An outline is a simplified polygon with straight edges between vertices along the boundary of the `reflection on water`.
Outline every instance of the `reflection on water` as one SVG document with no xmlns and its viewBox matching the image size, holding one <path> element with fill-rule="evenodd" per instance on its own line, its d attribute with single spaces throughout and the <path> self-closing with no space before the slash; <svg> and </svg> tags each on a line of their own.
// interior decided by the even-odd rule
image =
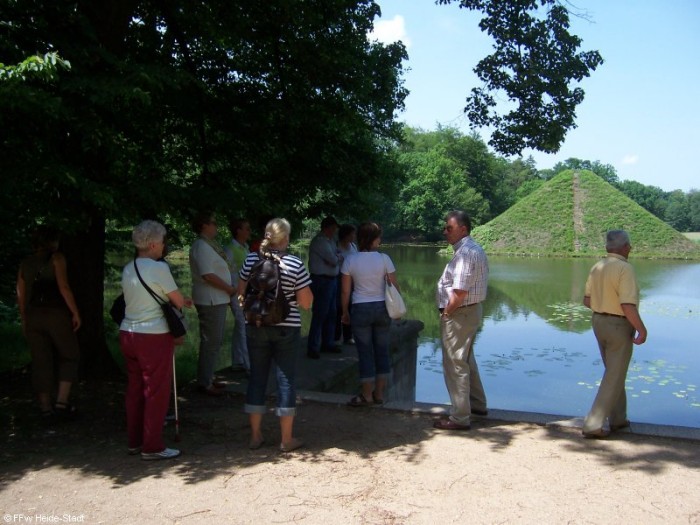
<svg viewBox="0 0 700 525">
<path fill-rule="evenodd" d="M 576 416 L 584 416 L 594 398 L 603 370 L 595 338 L 590 328 L 590 311 L 581 305 L 586 277 L 595 259 L 547 259 L 490 257 L 489 297 L 484 304 L 484 323 L 476 341 L 476 354 L 490 407 Z M 700 395 L 697 390 L 700 374 L 700 356 L 691 336 L 700 318 L 700 264 L 677 261 L 633 261 L 642 291 L 641 313 L 649 332 L 648 342 L 635 348 L 627 379 L 629 414 L 632 421 L 700 427 Z M 435 283 L 448 259 L 438 254 L 435 247 L 393 246 L 385 248 L 396 264 L 397 273 L 408 308 L 408 317 L 422 320 L 425 325 L 416 357 L 415 388 L 401 387 L 396 396 L 415 396 L 416 401 L 450 403 L 443 381 L 439 333 L 439 320 L 435 307 Z"/>
</svg>

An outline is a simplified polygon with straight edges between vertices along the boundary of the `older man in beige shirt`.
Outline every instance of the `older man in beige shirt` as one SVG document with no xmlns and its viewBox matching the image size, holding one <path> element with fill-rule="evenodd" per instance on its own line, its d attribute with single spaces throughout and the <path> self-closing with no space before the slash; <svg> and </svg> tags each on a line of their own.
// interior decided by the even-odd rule
<svg viewBox="0 0 700 525">
<path fill-rule="evenodd" d="M 584 437 L 598 439 L 607 437 L 610 432 L 629 427 L 625 389 L 626 376 L 633 349 L 633 343 L 639 345 L 646 341 L 647 331 L 638 311 L 639 299 L 639 290 L 634 269 L 627 261 L 631 248 L 628 232 L 622 230 L 610 230 L 606 237 L 606 249 L 608 255 L 592 267 L 585 288 L 584 305 L 593 310 L 592 326 L 598 343 L 605 370 L 599 389 L 592 407 L 584 421 L 583 430 Z M 603 428 L 606 418 L 609 422 L 609 430 Z"/>
</svg>

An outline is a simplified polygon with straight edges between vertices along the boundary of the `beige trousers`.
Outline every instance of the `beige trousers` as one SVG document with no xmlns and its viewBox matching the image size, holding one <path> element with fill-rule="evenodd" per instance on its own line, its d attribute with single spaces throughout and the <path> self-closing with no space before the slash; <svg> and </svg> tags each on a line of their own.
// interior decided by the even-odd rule
<svg viewBox="0 0 700 525">
<path fill-rule="evenodd" d="M 469 424 L 471 409 L 486 410 L 487 404 L 485 393 L 483 388 L 473 350 L 474 341 L 482 319 L 482 306 L 480 303 L 456 309 L 449 318 L 441 318 L 441 329 L 443 368 L 445 381 L 452 405 L 450 412 L 450 419 L 459 424 Z"/>
<path fill-rule="evenodd" d="M 627 403 L 625 389 L 625 384 L 628 367 L 632 356 L 634 329 L 626 318 L 600 315 L 594 313 L 592 321 L 593 330 L 599 345 L 600 353 L 605 367 L 605 371 L 597 394 L 591 409 L 584 420 L 583 433 L 593 432 L 603 428 L 607 418 L 610 425 L 619 425 L 627 421 Z"/>
</svg>

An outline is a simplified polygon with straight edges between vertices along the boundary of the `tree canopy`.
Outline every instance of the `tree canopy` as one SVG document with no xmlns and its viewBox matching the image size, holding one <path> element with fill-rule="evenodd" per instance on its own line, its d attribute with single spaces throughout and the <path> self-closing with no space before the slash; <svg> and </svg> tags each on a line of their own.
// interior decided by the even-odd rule
<svg viewBox="0 0 700 525">
<path fill-rule="evenodd" d="M 7 260 L 16 264 L 20 250 L 19 237 L 38 222 L 49 222 L 72 234 L 66 243 L 76 296 L 84 316 L 80 347 L 91 348 L 103 341 L 102 314 L 106 220 L 129 225 L 147 217 L 180 222 L 196 209 L 216 209 L 230 215 L 285 215 L 291 220 L 335 211 L 339 207 L 374 207 L 373 192 L 391 187 L 395 172 L 385 149 L 400 136 L 395 118 L 406 96 L 401 77 L 405 49 L 401 43 L 385 45 L 366 39 L 380 8 L 370 0 L 273 0 L 255 3 L 241 0 L 195 1 L 124 0 L 55 2 L 2 0 L 0 7 L 0 54 L 4 62 L 19 64 L 38 53 L 57 52 L 72 66 L 46 79 L 27 77 L 21 82 L 0 82 L 0 170 L 6 175 L 0 199 L 1 216 L 19 228 L 3 230 L 3 245 L 16 247 Z"/>
<path fill-rule="evenodd" d="M 604 62 L 598 51 L 578 51 L 583 40 L 569 32 L 570 20 L 568 8 L 556 0 L 438 0 L 438 4 L 458 3 L 461 8 L 481 11 L 484 15 L 478 26 L 494 39 L 494 53 L 481 60 L 474 69 L 484 86 L 472 88 L 465 110 L 473 127 L 494 127 L 489 143 L 498 152 L 508 155 L 520 154 L 526 147 L 550 153 L 558 151 L 568 131 L 575 127 L 576 107 L 584 100 L 584 91 L 579 87 L 571 87 L 572 82 L 579 82 Z M 502 94 L 509 103 L 505 108 L 498 102 Z"/>
</svg>

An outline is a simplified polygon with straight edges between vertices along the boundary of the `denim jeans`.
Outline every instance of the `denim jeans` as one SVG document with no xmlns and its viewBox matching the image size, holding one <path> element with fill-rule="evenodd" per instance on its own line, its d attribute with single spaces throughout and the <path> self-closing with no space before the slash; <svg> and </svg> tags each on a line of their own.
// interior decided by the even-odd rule
<svg viewBox="0 0 700 525">
<path fill-rule="evenodd" d="M 231 304 L 231 309 L 234 316 L 235 325 L 234 327 L 231 348 L 231 363 L 232 367 L 239 365 L 243 366 L 246 370 L 250 370 L 250 364 L 247 346 L 245 316 L 243 310 L 238 301 L 237 297 L 232 297 Z"/>
<path fill-rule="evenodd" d="M 383 301 L 365 303 L 354 303 L 352 307 L 351 319 L 352 331 L 358 353 L 358 358 L 360 382 L 366 382 L 375 381 L 375 377 L 388 377 L 391 369 L 389 352 L 390 340 L 390 329 L 391 321 Z"/>
<path fill-rule="evenodd" d="M 307 347 L 309 351 L 317 353 L 322 349 L 329 349 L 334 347 L 335 343 L 335 337 L 337 281 L 335 277 L 314 276 L 312 278 L 311 290 L 313 294 L 312 317 L 309 330 Z"/>
<path fill-rule="evenodd" d="M 297 355 L 300 345 L 300 327 L 288 327 L 270 326 L 264 327 L 247 326 L 247 338 L 250 360 L 251 370 L 244 409 L 246 413 L 266 413 L 266 390 L 271 367 L 273 363 L 277 381 L 277 402 L 276 415 L 281 416 L 296 416 L 296 405 L 295 376 Z"/>
</svg>

